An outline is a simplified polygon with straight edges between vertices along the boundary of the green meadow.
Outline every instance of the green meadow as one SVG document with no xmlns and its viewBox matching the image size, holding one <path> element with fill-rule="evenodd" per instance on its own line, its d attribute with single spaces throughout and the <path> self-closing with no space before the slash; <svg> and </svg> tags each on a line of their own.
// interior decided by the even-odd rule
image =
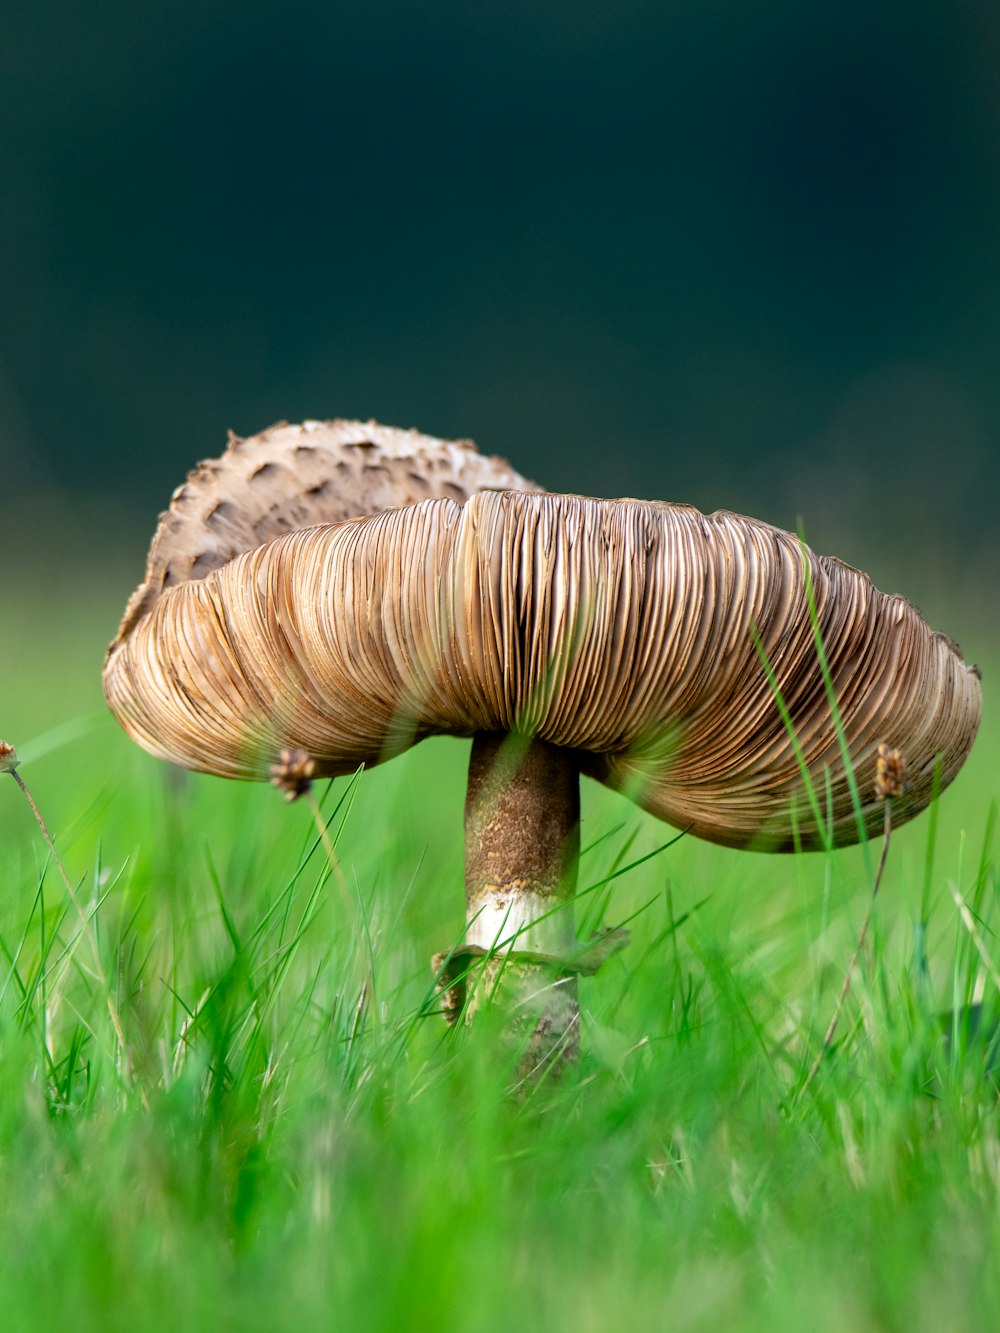
<svg viewBox="0 0 1000 1333">
<path fill-rule="evenodd" d="M 873 920 L 833 1041 L 807 1085 L 869 905 L 877 848 L 791 856 L 731 852 L 682 836 L 590 782 L 584 784 L 580 928 L 628 923 L 632 944 L 581 987 L 583 1053 L 577 1078 L 512 1099 L 509 1066 L 489 1022 L 452 1032 L 436 1014 L 429 958 L 458 940 L 463 917 L 461 818 L 468 743 L 432 740 L 381 768 L 315 787 L 337 854 L 332 862 L 305 802 L 286 805 L 274 789 L 178 774 L 138 751 L 102 710 L 99 665 L 133 578 L 53 560 L 33 568 L 22 552 L 0 595 L 3 653 L 0 736 L 19 747 L 22 774 L 50 828 L 74 890 L 70 896 L 16 782 L 0 777 L 0 1302 L 4 1329 L 573 1330 L 994 1330 L 1000 1326 L 1000 1138 L 990 1012 L 1000 1000 L 995 819 L 1000 738 L 992 702 L 1000 652 L 986 640 L 962 644 L 984 669 L 985 723 L 969 764 L 936 806 L 893 835 Z"/>
</svg>

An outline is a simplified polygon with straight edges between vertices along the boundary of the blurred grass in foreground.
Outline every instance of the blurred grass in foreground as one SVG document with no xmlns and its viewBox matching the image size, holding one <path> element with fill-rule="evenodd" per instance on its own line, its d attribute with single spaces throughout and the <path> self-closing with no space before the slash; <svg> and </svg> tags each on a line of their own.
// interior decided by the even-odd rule
<svg viewBox="0 0 1000 1333">
<path fill-rule="evenodd" d="M 794 1098 L 832 1011 L 870 891 L 858 850 L 794 858 L 735 853 L 686 839 L 584 899 L 612 925 L 634 914 L 632 947 L 582 987 L 584 1057 L 578 1082 L 513 1107 L 488 1027 L 449 1036 L 429 1003 L 431 953 L 449 946 L 462 926 L 461 821 L 466 744 L 439 740 L 322 794 L 345 874 L 346 894 L 330 875 L 307 811 L 269 790 L 177 774 L 138 752 L 100 710 L 99 663 L 124 598 L 117 579 L 76 568 L 69 556 L 0 592 L 5 651 L 0 736 L 20 746 L 23 769 L 92 919 L 126 1040 L 121 1050 L 86 940 L 17 787 L 0 779 L 0 1278 L 6 1326 L 95 1328 L 611 1328 L 626 1324 L 683 1329 L 994 1329 L 1000 1321 L 998 1104 L 981 1042 L 941 1031 L 941 1011 L 998 997 L 993 812 L 1000 745 L 991 710 L 993 670 L 985 659 L 986 724 L 971 760 L 931 820 L 927 814 L 895 833 L 872 934 L 832 1051 L 804 1098 Z M 668 841 L 672 831 L 585 782 L 582 889 Z"/>
</svg>

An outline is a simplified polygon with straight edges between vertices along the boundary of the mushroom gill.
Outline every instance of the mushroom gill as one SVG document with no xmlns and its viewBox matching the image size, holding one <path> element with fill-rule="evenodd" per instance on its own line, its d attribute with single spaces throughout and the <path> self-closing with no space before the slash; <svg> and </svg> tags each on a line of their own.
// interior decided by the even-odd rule
<svg viewBox="0 0 1000 1333">
<path fill-rule="evenodd" d="M 519 733 L 573 754 L 578 768 L 625 792 L 653 814 L 720 844 L 782 848 L 852 842 L 881 825 L 881 806 L 871 798 L 879 743 L 889 744 L 906 756 L 910 784 L 893 806 L 897 824 L 929 804 L 939 766 L 941 789 L 954 778 L 975 737 L 980 711 L 979 676 L 906 600 L 881 594 L 859 570 L 814 554 L 788 533 L 731 513 L 706 516 L 685 505 L 485 490 L 463 504 L 437 498 L 364 518 L 292 532 L 248 551 L 201 578 L 161 592 L 150 613 L 128 625 L 109 653 L 104 676 L 107 701 L 129 734 L 153 753 L 189 767 L 229 777 L 262 777 L 283 747 L 305 750 L 321 775 L 344 773 L 386 758 L 427 735 Z M 836 712 L 821 668 L 819 644 L 826 653 Z M 819 827 L 807 782 L 822 792 Z"/>
</svg>

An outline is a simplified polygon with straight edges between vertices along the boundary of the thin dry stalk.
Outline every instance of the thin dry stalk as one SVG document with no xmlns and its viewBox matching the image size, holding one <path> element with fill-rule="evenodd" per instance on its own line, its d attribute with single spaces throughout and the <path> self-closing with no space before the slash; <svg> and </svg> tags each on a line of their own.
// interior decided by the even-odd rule
<svg viewBox="0 0 1000 1333">
<path fill-rule="evenodd" d="M 832 1044 L 841 1013 L 849 991 L 852 978 L 866 939 L 886 863 L 891 834 L 891 798 L 886 797 L 884 801 L 884 821 L 882 849 L 873 884 L 870 903 L 858 937 L 856 946 L 845 975 L 834 1011 L 818 1052 L 799 1092 L 801 1098 L 814 1080 L 822 1062 Z"/>
<path fill-rule="evenodd" d="M 82 905 L 55 847 L 54 841 L 37 804 L 17 769 L 17 758 L 13 748 L 0 743 L 3 750 L 1 771 L 9 772 L 26 799 L 51 854 L 56 867 L 79 919 L 81 930 L 90 946 L 97 978 L 105 992 L 108 1011 L 118 1046 L 118 1063 L 120 1072 L 125 1074 L 127 1070 L 126 1041 L 122 1023 L 100 955 L 99 946 L 90 918 L 84 910 Z M 142 1098 L 144 1105 L 148 1105 L 144 1092 Z"/>
<path fill-rule="evenodd" d="M 271 784 L 284 793 L 286 803 L 291 803 L 305 796 L 310 809 L 332 874 L 336 881 L 349 917 L 357 924 L 357 913 L 349 892 L 341 865 L 313 789 L 316 766 L 311 756 L 303 750 L 284 748 L 276 764 L 271 765 Z"/>
<path fill-rule="evenodd" d="M 958 911 L 961 922 L 968 934 L 983 964 L 986 973 L 994 987 L 1000 992 L 1000 974 L 977 928 L 974 915 L 954 882 L 949 881 L 949 889 Z"/>
<path fill-rule="evenodd" d="M 357 921 L 357 907 L 349 891 L 343 869 L 318 802 L 311 788 L 305 793 L 331 872 L 338 886 L 346 911 L 356 925 Z"/>
</svg>

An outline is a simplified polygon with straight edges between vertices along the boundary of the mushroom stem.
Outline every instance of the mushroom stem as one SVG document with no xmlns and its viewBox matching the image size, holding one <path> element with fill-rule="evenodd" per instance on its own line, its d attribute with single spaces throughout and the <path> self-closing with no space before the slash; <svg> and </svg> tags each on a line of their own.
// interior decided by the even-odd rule
<svg viewBox="0 0 1000 1333">
<path fill-rule="evenodd" d="M 575 958 L 579 950 L 574 929 L 571 900 L 575 891 L 579 850 L 579 760 L 573 751 L 517 735 L 477 734 L 472 743 L 465 816 L 465 870 L 467 901 L 466 955 L 486 954 L 468 1009 L 470 1015 L 488 999 L 503 1006 L 509 1038 L 518 1050 L 518 1077 L 530 1083 L 559 1072 L 576 1060 L 579 1050 L 579 1014 Z"/>
</svg>

